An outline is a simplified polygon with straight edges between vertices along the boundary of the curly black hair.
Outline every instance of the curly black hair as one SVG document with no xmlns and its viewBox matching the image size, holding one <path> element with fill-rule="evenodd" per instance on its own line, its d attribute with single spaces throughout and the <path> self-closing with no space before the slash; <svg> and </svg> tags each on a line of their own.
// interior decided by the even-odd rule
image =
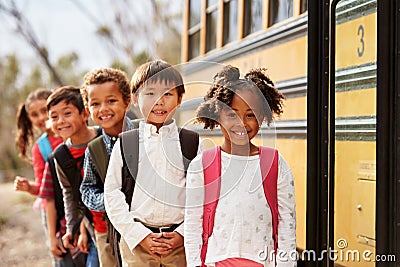
<svg viewBox="0 0 400 267">
<path fill-rule="evenodd" d="M 129 81 L 125 73 L 121 70 L 113 68 L 103 68 L 97 69 L 92 71 L 85 74 L 83 79 L 83 83 L 81 87 L 81 92 L 84 102 L 87 107 L 88 103 L 88 88 L 90 85 L 101 84 L 108 82 L 114 82 L 118 87 L 120 91 L 125 102 L 129 102 L 131 98 L 131 94 Z"/>
<path fill-rule="evenodd" d="M 239 69 L 230 65 L 227 65 L 219 72 L 214 76 L 212 85 L 204 98 L 205 101 L 200 105 L 196 112 L 196 122 L 200 123 L 204 123 L 204 129 L 208 128 L 213 129 L 218 123 L 220 111 L 227 106 L 231 106 L 232 101 L 236 91 L 246 89 L 252 90 L 256 89 L 264 97 L 268 104 L 268 106 L 264 104 L 263 112 L 266 121 L 268 125 L 273 121 L 274 115 L 279 116 L 283 111 L 283 101 L 286 97 L 278 91 L 273 82 L 268 76 L 265 68 L 258 68 L 250 70 L 241 80 Z"/>
</svg>

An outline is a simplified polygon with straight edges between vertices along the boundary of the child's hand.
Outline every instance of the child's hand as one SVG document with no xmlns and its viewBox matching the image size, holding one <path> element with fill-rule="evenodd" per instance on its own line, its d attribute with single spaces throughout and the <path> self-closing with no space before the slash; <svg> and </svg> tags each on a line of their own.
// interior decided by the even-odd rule
<svg viewBox="0 0 400 267">
<path fill-rule="evenodd" d="M 81 252 L 88 254 L 89 252 L 89 248 L 90 246 L 88 238 L 88 236 L 85 231 L 84 233 L 79 234 L 77 245 Z"/>
<path fill-rule="evenodd" d="M 163 232 L 162 235 L 163 239 L 162 237 L 163 242 L 171 247 L 171 251 L 179 247 L 184 245 L 184 239 L 182 235 L 177 232 Z"/>
<path fill-rule="evenodd" d="M 71 232 L 67 232 L 62 238 L 63 244 L 65 248 L 73 249 L 76 245 L 76 238 L 73 239 L 72 234 Z"/>
<path fill-rule="evenodd" d="M 63 246 L 63 245 L 59 239 L 55 236 L 51 238 L 50 239 L 50 250 L 55 257 L 59 259 L 61 259 L 63 258 L 63 254 L 67 253 L 67 252 Z"/>
<path fill-rule="evenodd" d="M 22 177 L 18 176 L 17 175 L 14 181 L 14 189 L 17 191 L 21 191 L 30 192 L 31 188 L 30 184 L 27 178 Z"/>
<path fill-rule="evenodd" d="M 166 255 L 170 253 L 172 250 L 170 246 L 164 242 L 163 241 L 162 234 L 160 233 L 150 233 L 146 238 L 141 241 L 139 245 L 140 245 L 147 251 L 152 255 L 160 259 L 162 255 Z"/>
</svg>

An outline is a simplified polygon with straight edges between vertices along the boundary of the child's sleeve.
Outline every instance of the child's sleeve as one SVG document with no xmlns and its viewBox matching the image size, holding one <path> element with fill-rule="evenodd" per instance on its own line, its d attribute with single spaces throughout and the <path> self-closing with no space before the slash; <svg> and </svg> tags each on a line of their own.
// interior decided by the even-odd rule
<svg viewBox="0 0 400 267">
<path fill-rule="evenodd" d="M 289 166 L 280 154 L 279 156 L 279 165 L 277 187 L 279 216 L 278 233 L 278 253 L 276 254 L 277 266 L 281 267 L 286 266 L 296 266 L 296 260 L 293 253 L 296 249 L 296 219 L 295 206 L 294 183 L 293 175 Z"/>
<path fill-rule="evenodd" d="M 66 224 L 67 228 L 67 232 L 72 232 L 74 226 L 78 220 L 79 215 L 78 212 L 78 204 L 75 200 L 74 202 L 73 196 L 72 187 L 69 181 L 69 180 L 61 168 L 58 164 L 56 159 L 54 159 L 57 174 L 62 190 L 64 203 L 65 213 Z"/>
<path fill-rule="evenodd" d="M 201 153 L 190 163 L 187 173 L 186 184 L 186 200 L 184 226 L 184 242 L 187 264 L 188 267 L 197 266 L 201 266 L 201 260 L 200 255 L 202 244 L 202 236 L 203 228 L 202 230 L 204 195 L 204 179 Z"/>
<path fill-rule="evenodd" d="M 45 167 L 43 174 L 42 182 L 40 188 L 39 192 L 38 197 L 45 199 L 54 199 L 54 194 L 52 174 L 51 173 L 49 163 L 46 162 Z"/>
<path fill-rule="evenodd" d="M 121 191 L 122 185 L 122 171 L 123 163 L 120 146 L 120 140 L 117 140 L 112 151 L 107 171 L 104 187 L 104 202 L 107 215 L 109 219 L 117 231 L 119 232 L 126 242 L 131 251 L 145 238 L 152 232 L 141 223 L 136 221 L 133 215 L 130 211 L 123 192 Z"/>
<path fill-rule="evenodd" d="M 44 169 L 45 169 L 45 161 L 41 153 L 37 141 L 33 146 L 31 151 L 32 155 L 32 161 L 34 172 L 35 179 L 35 183 L 33 185 L 35 188 L 35 194 L 33 195 L 38 195 L 42 181 Z"/>
<path fill-rule="evenodd" d="M 89 152 L 88 147 L 85 152 L 85 156 L 83 168 L 84 168 L 84 177 L 80 187 L 80 191 L 82 196 L 82 201 L 85 205 L 87 207 L 92 210 L 100 212 L 105 212 L 104 201 L 104 196 L 103 185 L 100 185 L 97 177 L 98 175 L 97 170 L 93 162 L 93 160 Z"/>
</svg>

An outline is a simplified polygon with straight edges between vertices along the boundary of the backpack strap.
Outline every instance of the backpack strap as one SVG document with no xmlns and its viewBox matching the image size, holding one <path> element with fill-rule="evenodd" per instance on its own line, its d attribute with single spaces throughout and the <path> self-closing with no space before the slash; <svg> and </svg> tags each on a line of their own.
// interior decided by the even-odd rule
<svg viewBox="0 0 400 267">
<path fill-rule="evenodd" d="M 66 144 L 60 144 L 54 152 L 54 157 L 57 161 L 57 163 L 61 168 L 66 176 L 71 185 L 73 196 L 74 201 L 81 202 L 80 192 L 79 188 L 81 183 L 82 178 L 81 171 L 84 155 L 78 158 L 74 158 L 70 152 Z M 79 168 L 78 166 L 79 163 Z"/>
<path fill-rule="evenodd" d="M 203 243 L 200 256 L 202 261 L 202 265 L 204 266 L 208 245 L 208 240 L 212 233 L 214 224 L 215 213 L 219 198 L 220 191 L 221 185 L 221 159 L 220 146 L 218 146 L 204 151 L 202 155 L 202 159 L 204 176 L 204 196 L 203 219 L 203 231 L 202 235 Z"/>
<path fill-rule="evenodd" d="M 88 148 L 89 152 L 94 164 L 103 184 L 104 184 L 105 179 L 109 162 L 110 156 L 107 152 L 103 138 L 103 135 L 101 135 L 90 142 L 89 141 Z"/>
<path fill-rule="evenodd" d="M 131 122 L 133 125 L 135 129 L 139 128 L 139 125 L 141 121 L 145 121 L 144 120 L 143 118 L 138 118 L 140 119 L 132 119 Z"/>
<path fill-rule="evenodd" d="M 278 163 L 279 157 L 278 150 L 267 147 L 260 146 L 259 149 L 260 158 L 260 162 L 262 177 L 264 193 L 266 197 L 269 206 L 272 214 L 272 221 L 273 231 L 272 235 L 274 242 L 274 250 L 277 251 L 278 245 L 278 224 L 279 220 L 278 201 L 277 190 L 278 168 Z"/>
<path fill-rule="evenodd" d="M 57 217 L 56 222 L 56 231 L 57 233 L 60 229 L 61 225 L 60 224 L 60 220 L 64 218 L 65 214 L 64 209 L 64 204 L 62 190 L 59 183 L 55 165 L 54 160 L 54 156 L 51 152 L 48 156 L 47 161 L 49 163 L 49 167 L 51 174 L 53 183 L 54 199 Z"/>
<path fill-rule="evenodd" d="M 196 157 L 198 149 L 199 143 L 199 134 L 193 131 L 188 130 L 184 128 L 179 128 L 178 127 L 181 150 L 183 158 L 183 162 L 184 166 L 185 174 L 191 161 Z"/>
<path fill-rule="evenodd" d="M 128 131 L 123 132 L 119 134 L 120 146 L 121 154 L 123 161 L 123 166 L 121 171 L 121 175 L 122 181 L 121 190 L 125 196 L 125 198 L 130 210 L 134 190 L 135 186 L 138 167 L 139 138 L 139 134 L 138 125 L 140 120 L 134 120 L 135 129 Z M 106 215 L 107 231 L 108 229 L 107 238 L 109 243 L 111 247 L 112 254 L 117 258 L 117 266 L 120 267 L 122 266 L 122 261 L 120 252 L 119 243 L 121 235 L 114 227 Z"/>
<path fill-rule="evenodd" d="M 37 143 L 42 156 L 45 162 L 47 162 L 48 158 L 48 154 L 49 156 L 51 154 L 53 149 L 52 149 L 47 133 L 43 133 L 36 141 Z"/>
<path fill-rule="evenodd" d="M 137 171 L 138 173 L 139 145 L 139 129 L 136 128 L 132 130 L 124 132 L 119 135 L 120 139 L 121 153 L 123 159 L 122 178 L 122 186 L 121 191 L 124 193 L 126 201 L 130 210 L 131 206 L 132 198 L 136 181 Z"/>
<path fill-rule="evenodd" d="M 202 236 L 203 242 L 200 255 L 202 263 L 202 266 L 205 266 L 205 260 L 207 252 L 208 240 L 212 233 L 214 225 L 215 214 L 220 192 L 221 184 L 221 159 L 220 146 L 203 151 L 202 159 L 204 176 L 204 196 L 203 219 L 203 231 Z M 279 158 L 278 151 L 274 149 L 259 146 L 260 164 L 264 193 L 271 211 L 272 217 L 273 230 L 272 237 L 274 241 L 274 249 L 277 250 L 278 246 L 278 227 L 279 217 L 277 191 L 278 167 L 278 160 Z"/>
</svg>

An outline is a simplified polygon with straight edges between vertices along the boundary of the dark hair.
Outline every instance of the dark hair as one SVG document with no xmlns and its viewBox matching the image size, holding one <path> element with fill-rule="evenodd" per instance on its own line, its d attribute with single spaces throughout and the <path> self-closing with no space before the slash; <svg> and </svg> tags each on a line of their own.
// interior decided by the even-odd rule
<svg viewBox="0 0 400 267">
<path fill-rule="evenodd" d="M 116 83 L 121 93 L 124 100 L 128 102 L 131 98 L 131 94 L 129 82 L 125 73 L 119 69 L 111 68 L 102 68 L 100 69 L 94 70 L 85 74 L 83 83 L 81 88 L 81 92 L 85 105 L 88 105 L 88 89 L 87 91 L 88 86 L 96 84 L 102 84 L 108 82 L 112 82 Z"/>
<path fill-rule="evenodd" d="M 226 66 L 214 76 L 213 83 L 211 87 L 204 98 L 206 100 L 199 107 L 196 112 L 197 122 L 204 123 L 204 129 L 208 128 L 213 129 L 217 124 L 220 112 L 224 107 L 231 106 L 232 100 L 237 91 L 245 89 L 255 90 L 262 95 L 269 105 L 263 105 L 263 113 L 268 125 L 270 124 L 275 114 L 278 116 L 283 112 L 283 100 L 285 99 L 284 95 L 277 90 L 272 81 L 265 72 L 266 72 L 266 68 L 259 68 L 250 70 L 244 77 L 243 79 L 240 79 L 239 69 L 230 65 Z"/>
<path fill-rule="evenodd" d="M 54 106 L 63 101 L 67 104 L 71 104 L 75 106 L 79 111 L 80 115 L 81 114 L 85 107 L 83 101 L 83 99 L 80 93 L 80 89 L 79 87 L 69 86 L 65 86 L 58 88 L 51 94 L 47 100 L 47 110 L 50 111 L 51 106 Z"/>
<path fill-rule="evenodd" d="M 33 141 L 34 135 L 33 126 L 31 121 L 28 115 L 28 108 L 31 103 L 38 100 L 45 100 L 51 95 L 51 91 L 43 88 L 39 88 L 34 91 L 30 93 L 24 103 L 21 103 L 18 108 L 17 113 L 16 122 L 17 120 L 17 135 L 15 140 L 17 149 L 20 156 L 25 159 L 28 159 L 27 153 L 27 149 Z"/>
<path fill-rule="evenodd" d="M 175 82 L 179 97 L 185 93 L 185 90 L 182 77 L 178 70 L 168 63 L 164 61 L 160 60 L 155 60 L 143 64 L 137 68 L 132 78 L 131 83 L 131 89 L 132 93 L 136 94 L 142 85 L 147 82 Z"/>
</svg>

